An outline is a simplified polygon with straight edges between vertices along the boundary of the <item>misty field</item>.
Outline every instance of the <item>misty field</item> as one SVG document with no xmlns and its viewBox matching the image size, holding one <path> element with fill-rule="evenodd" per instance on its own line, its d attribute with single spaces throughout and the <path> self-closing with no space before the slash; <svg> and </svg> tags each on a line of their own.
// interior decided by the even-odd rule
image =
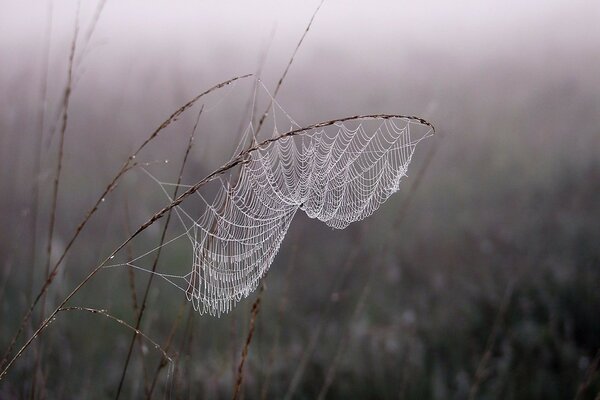
<svg viewBox="0 0 600 400">
<path fill-rule="evenodd" d="M 0 399 L 199 399 L 600 399 L 600 56 L 599 5 L 587 1 L 423 3 L 385 2 L 151 2 L 0 2 Z M 283 171 L 281 181 L 273 181 L 271 171 Z"/>
</svg>

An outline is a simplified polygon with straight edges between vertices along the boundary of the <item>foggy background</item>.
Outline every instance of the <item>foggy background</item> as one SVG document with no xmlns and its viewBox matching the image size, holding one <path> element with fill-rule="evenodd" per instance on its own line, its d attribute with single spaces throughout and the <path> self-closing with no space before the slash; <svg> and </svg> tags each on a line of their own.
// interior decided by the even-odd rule
<svg viewBox="0 0 600 400">
<path fill-rule="evenodd" d="M 300 125 L 363 113 L 418 115 L 435 124 L 438 134 L 420 143 L 400 190 L 371 217 L 338 232 L 298 214 L 269 272 L 244 373 L 243 393 L 246 398 L 374 398 L 595 399 L 599 392 L 600 316 L 600 5 L 595 1 L 421 2 L 324 1 L 280 89 L 276 102 Z M 78 32 L 53 248 L 55 260 L 86 213 L 132 151 L 174 111 L 207 88 L 235 76 L 254 72 L 272 93 L 319 2 L 107 1 L 94 27 L 96 2 L 68 2 L 0 2 L 0 343 L 3 352 L 44 279 L 52 187 L 55 172 L 70 47 L 77 22 Z M 178 361 L 174 371 L 161 370 L 156 398 L 230 398 L 256 292 L 220 319 L 191 312 L 183 293 L 160 279 L 154 280 L 141 330 L 162 345 L 179 319 L 171 351 Z M 63 312 L 42 336 L 41 380 L 36 384 L 36 398 L 114 398 L 132 333 L 100 315 Z M 191 185 L 228 160 L 250 118 L 255 81 L 250 77 L 211 94 L 172 125 L 138 157 L 157 178 L 174 183 L 199 106 L 204 107 L 183 181 Z M 53 309 L 89 271 L 167 202 L 158 185 L 139 169 L 130 171 L 102 204 L 69 253 L 49 293 L 47 310 Z M 127 268 L 104 269 L 71 301 L 72 305 L 101 308 L 134 325 L 136 318 Z M 148 375 L 156 369 L 161 355 L 143 340 L 134 350 L 121 398 L 146 398 Z M 26 351 L 0 385 L 1 398 L 30 398 L 37 343 Z M 160 272 L 186 271 L 192 258 L 185 240 L 161 255 Z M 161 222 L 140 236 L 128 251 L 137 256 L 158 245 Z M 259 86 L 254 119 L 260 117 L 270 99 Z M 135 271 L 136 295 L 141 297 L 149 275 Z M 168 238 L 182 232 L 173 223 Z"/>
</svg>

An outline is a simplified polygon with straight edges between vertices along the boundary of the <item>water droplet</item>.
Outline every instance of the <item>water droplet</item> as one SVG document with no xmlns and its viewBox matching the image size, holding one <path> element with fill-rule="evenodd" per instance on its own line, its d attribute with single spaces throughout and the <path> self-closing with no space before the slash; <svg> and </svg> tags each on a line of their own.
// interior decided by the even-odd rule
<svg viewBox="0 0 600 400">
<path fill-rule="evenodd" d="M 134 155 L 133 154 L 131 158 L 134 159 L 137 157 Z"/>
<path fill-rule="evenodd" d="M 115 256 L 113 255 L 109 257 L 111 258 L 109 259 L 114 259 Z"/>
<path fill-rule="evenodd" d="M 165 163 L 168 163 L 169 162 L 168 159 L 165 159 Z"/>
<path fill-rule="evenodd" d="M 105 198 L 103 198 L 102 197 L 101 202 L 105 202 Z"/>
</svg>

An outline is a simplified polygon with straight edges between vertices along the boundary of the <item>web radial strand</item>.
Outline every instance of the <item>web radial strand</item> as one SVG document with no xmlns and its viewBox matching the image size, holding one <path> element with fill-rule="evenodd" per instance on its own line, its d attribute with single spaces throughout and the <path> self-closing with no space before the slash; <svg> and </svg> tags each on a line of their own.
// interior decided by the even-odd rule
<svg viewBox="0 0 600 400">
<path fill-rule="evenodd" d="M 218 315 L 230 311 L 235 303 L 255 290 L 276 255 L 297 210 L 301 208 L 309 217 L 323 221 L 330 227 L 341 229 L 370 215 L 398 189 L 401 180 L 406 174 L 416 145 L 431 134 L 430 127 L 409 119 L 396 119 L 361 121 L 353 125 L 340 123 L 271 142 L 250 153 L 247 162 L 243 164 L 232 183 L 224 182 L 211 204 L 206 201 L 206 208 L 200 217 L 194 220 L 184 211 L 181 218 L 192 222 L 187 235 L 192 244 L 193 254 L 192 271 L 183 277 L 187 283 L 186 295 L 198 312 Z"/>
</svg>

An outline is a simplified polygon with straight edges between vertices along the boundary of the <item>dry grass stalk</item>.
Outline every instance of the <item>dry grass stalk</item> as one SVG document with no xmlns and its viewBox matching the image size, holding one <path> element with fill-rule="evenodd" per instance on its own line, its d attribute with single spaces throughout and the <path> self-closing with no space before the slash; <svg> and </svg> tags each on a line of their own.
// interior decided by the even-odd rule
<svg viewBox="0 0 600 400">
<path fill-rule="evenodd" d="M 77 14 L 74 31 L 69 54 L 67 80 L 64 96 L 63 109 L 64 107 L 59 143 L 56 169 L 53 184 L 50 211 L 50 218 L 46 252 L 45 275 L 45 279 L 48 279 L 50 272 L 52 249 L 56 217 L 59 188 L 63 164 L 65 136 L 68 125 L 69 106 L 72 89 L 73 65 L 76 49 L 77 40 L 79 28 L 79 4 L 78 2 Z M 35 399 L 41 365 L 40 364 L 43 351 L 42 344 L 40 340 L 39 349 L 35 359 L 31 390 L 31 399 Z M 47 298 L 47 293 L 45 292 L 41 300 L 40 320 L 43 320 L 45 316 L 45 310 Z"/>
<path fill-rule="evenodd" d="M 292 272 L 297 264 L 296 260 L 298 248 L 298 243 L 297 239 L 294 243 L 290 262 L 284 278 L 284 285 L 278 306 L 276 329 L 272 347 L 268 357 L 264 381 L 261 391 L 261 399 L 268 399 L 268 394 L 272 369 L 277 352 L 280 339 L 283 316 L 287 303 L 287 294 L 291 281 Z"/>
<path fill-rule="evenodd" d="M 594 358 L 591 362 L 586 371 L 585 376 L 583 380 L 578 387 L 574 399 L 575 400 L 581 399 L 585 392 L 589 387 L 594 377 L 598 371 L 600 364 L 600 348 L 599 348 Z M 598 392 L 596 399 L 600 398 L 600 392 Z"/>
<path fill-rule="evenodd" d="M 503 321 L 511 301 L 515 283 L 513 279 L 507 286 L 498 309 L 492 328 L 486 342 L 486 346 L 478 364 L 477 368 L 475 372 L 474 381 L 470 389 L 469 400 L 473 400 L 477 398 L 477 394 L 480 386 L 488 373 L 487 368 L 493 352 L 496 341 L 501 329 Z"/>
<path fill-rule="evenodd" d="M 334 300 L 329 300 L 319 320 L 319 323 L 313 331 L 311 338 L 303 353 L 296 369 L 293 375 L 284 398 L 287 400 L 291 400 L 298 386 L 301 382 L 306 368 L 317 347 L 321 333 L 326 325 L 329 321 L 332 315 Z M 335 278 L 329 293 L 339 293 L 342 289 L 345 278 L 348 275 L 355 263 L 356 258 L 358 255 L 358 247 L 353 247 L 349 253 L 344 263 L 340 264 L 339 269 L 335 274 Z"/>
<path fill-rule="evenodd" d="M 350 332 L 353 325 L 364 307 L 364 305 L 369 294 L 373 276 L 372 272 L 374 268 L 372 263 L 370 269 L 369 267 L 368 277 L 362 290 L 358 300 L 355 305 L 352 315 L 348 323 L 348 327 L 345 334 L 340 340 L 334 357 L 327 371 L 323 385 L 319 393 L 318 398 L 320 400 L 324 400 L 330 387 L 334 380 L 337 367 L 350 340 Z M 385 255 L 385 250 L 380 253 Z"/>
<path fill-rule="evenodd" d="M 46 250 L 46 255 L 45 275 L 46 280 L 50 274 L 51 257 L 53 236 L 55 227 L 57 203 L 64 153 L 64 148 L 65 136 L 68 125 L 68 111 L 72 88 L 73 65 L 79 28 L 78 20 L 79 10 L 78 10 L 73 37 L 71 45 L 68 66 L 67 82 L 65 90 L 63 106 L 64 110 L 61 128 L 59 146 L 58 150 L 57 165 L 53 182 L 53 187 L 51 201 L 51 210 L 47 245 Z M 44 319 L 44 312 L 46 296 L 44 295 L 42 299 L 42 307 L 41 318 Z"/>
<path fill-rule="evenodd" d="M 179 375 L 179 365 L 181 358 L 181 354 L 185 354 L 185 358 L 190 358 L 192 353 L 192 347 L 194 336 L 194 320 L 193 318 L 194 312 L 193 308 L 189 307 L 188 310 L 188 314 L 179 346 L 179 350 L 176 352 L 175 359 L 175 369 L 174 374 L 176 379 Z M 188 368 L 188 380 L 187 378 L 188 386 L 188 396 L 185 397 L 191 398 L 190 391 L 191 384 L 192 380 L 191 369 Z"/>
<path fill-rule="evenodd" d="M 162 247 L 164 243 L 172 214 L 169 210 L 161 235 L 158 248 L 153 263 L 150 276 L 147 283 L 143 296 L 136 322 L 135 329 L 139 330 L 147 302 L 149 292 L 160 257 Z M 193 142 L 195 133 L 204 107 L 201 107 L 190 135 L 182 163 L 180 168 L 176 185 L 174 189 L 173 198 L 177 197 L 179 186 L 182 180 L 183 174 Z M 132 337 L 122 372 L 119 384 L 115 398 L 118 399 L 120 395 L 132 353 L 134 344 L 136 340 L 136 333 Z"/>
<path fill-rule="evenodd" d="M 97 6 L 91 22 L 88 29 L 81 42 L 79 56 L 74 59 L 74 71 L 79 70 L 81 64 L 84 59 L 88 49 L 89 44 L 105 6 L 107 0 L 100 0 Z M 61 118 L 65 112 L 64 101 L 64 93 L 62 97 L 59 101 L 62 105 L 56 112 L 53 123 L 49 130 L 49 136 L 47 140 L 48 147 L 53 138 Z M 74 74 L 72 85 L 72 90 L 76 87 L 80 77 L 78 77 Z"/>
<path fill-rule="evenodd" d="M 27 297 L 27 301 L 31 303 L 33 294 L 34 272 L 36 260 L 37 244 L 37 230 L 39 199 L 39 179 L 41 172 L 42 145 L 44 133 L 44 124 L 46 109 L 47 94 L 48 72 L 49 59 L 52 28 L 52 3 L 48 2 L 48 18 L 46 26 L 44 52 L 42 59 L 42 72 L 43 76 L 40 87 L 40 99 L 38 117 L 38 125 L 39 133 L 35 145 L 34 172 L 33 176 L 32 199 L 31 238 L 32 236 L 30 253 L 31 259 L 28 279 L 29 283 Z"/>
<path fill-rule="evenodd" d="M 70 311 L 82 311 L 91 313 L 101 315 L 110 319 L 125 327 L 130 330 L 134 331 L 136 335 L 139 335 L 152 344 L 154 348 L 161 352 L 164 359 L 168 362 L 173 362 L 172 358 L 168 354 L 158 343 L 142 332 L 136 329 L 125 321 L 110 314 L 105 310 L 86 307 L 71 306 L 67 307 L 61 307 L 57 309 L 56 315 L 61 312 Z"/>
<path fill-rule="evenodd" d="M 139 311 L 139 306 L 137 297 L 137 293 L 135 281 L 135 275 L 133 269 L 129 268 L 128 267 L 129 288 L 131 293 L 132 307 L 135 315 L 137 315 Z M 125 231 L 127 235 L 131 235 L 130 222 L 130 216 L 128 202 L 126 197 L 124 201 L 125 209 L 125 218 L 124 223 L 125 227 Z M 129 263 L 134 258 L 133 253 L 133 248 L 130 242 L 126 247 L 127 262 Z"/>
<path fill-rule="evenodd" d="M 282 84 L 294 60 L 296 55 L 304 40 L 317 14 L 324 2 L 324 0 L 322 0 L 318 6 L 315 10 L 308 24 L 295 49 L 285 69 L 276 86 L 269 104 L 260 119 L 258 125 L 256 132 L 258 134 L 267 116 L 272 105 L 274 99 L 276 98 Z"/>
<path fill-rule="evenodd" d="M 264 284 L 262 284 L 260 288 L 255 301 L 252 306 L 251 315 L 248 334 L 243 348 L 240 362 L 237 371 L 237 377 L 234 388 L 233 393 L 232 399 L 236 400 L 240 397 L 240 392 L 243 380 L 243 370 L 249 351 L 249 347 L 251 343 L 253 336 L 255 328 L 255 324 L 257 316 L 260 310 L 261 298 L 262 294 L 264 290 Z"/>
<path fill-rule="evenodd" d="M 177 328 L 182 319 L 187 303 L 187 299 L 184 299 L 173 325 L 172 326 L 164 346 L 163 347 L 167 352 L 170 350 L 172 342 L 175 336 Z M 164 368 L 167 364 L 163 358 L 159 363 L 154 374 L 147 393 L 146 396 L 147 399 L 151 399 L 160 373 Z"/>
<path fill-rule="evenodd" d="M 128 268 L 128 279 L 130 294 L 131 292 L 132 307 L 134 315 L 138 315 L 139 311 L 139 306 L 136 286 L 135 281 L 135 274 L 132 268 Z M 130 216 L 127 197 L 124 199 L 125 211 L 124 229 L 127 235 L 131 235 Z M 148 379 L 148 372 L 145 364 L 143 364 L 144 388 L 147 394 L 149 390 Z M 128 264 L 133 258 L 133 247 L 130 242 L 125 249 Z M 140 352 L 143 352 L 143 344 L 141 341 L 137 341 Z"/>
</svg>

